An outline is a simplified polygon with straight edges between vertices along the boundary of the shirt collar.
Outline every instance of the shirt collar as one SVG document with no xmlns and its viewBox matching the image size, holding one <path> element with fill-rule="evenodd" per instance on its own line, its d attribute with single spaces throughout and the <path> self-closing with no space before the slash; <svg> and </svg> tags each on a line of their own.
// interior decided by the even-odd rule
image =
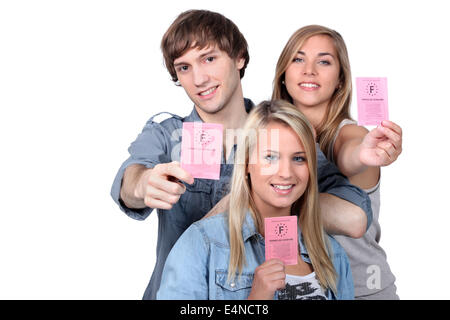
<svg viewBox="0 0 450 320">
<path fill-rule="evenodd" d="M 256 229 L 256 225 L 252 216 L 252 214 L 249 209 L 247 211 L 245 219 L 243 226 L 243 239 L 245 243 L 250 237 L 254 236 L 259 235 L 259 234 Z"/>
<path fill-rule="evenodd" d="M 190 115 L 185 118 L 184 121 L 187 122 L 203 122 L 203 121 L 200 117 L 195 107 L 194 107 Z"/>
<path fill-rule="evenodd" d="M 311 260 L 309 259 L 309 255 L 307 251 L 301 231 L 300 227 L 299 229 L 298 227 L 298 238 L 299 242 L 300 252 L 301 255 L 303 260 L 309 263 L 311 263 Z"/>
</svg>

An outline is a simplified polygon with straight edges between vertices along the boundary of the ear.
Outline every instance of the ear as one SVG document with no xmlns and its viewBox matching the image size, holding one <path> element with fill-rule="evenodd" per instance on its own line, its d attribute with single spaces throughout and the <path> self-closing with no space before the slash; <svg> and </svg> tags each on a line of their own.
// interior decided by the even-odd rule
<svg viewBox="0 0 450 320">
<path fill-rule="evenodd" d="M 244 67 L 245 63 L 245 59 L 243 58 L 239 58 L 236 60 L 236 64 L 239 71 L 240 70 Z"/>
</svg>

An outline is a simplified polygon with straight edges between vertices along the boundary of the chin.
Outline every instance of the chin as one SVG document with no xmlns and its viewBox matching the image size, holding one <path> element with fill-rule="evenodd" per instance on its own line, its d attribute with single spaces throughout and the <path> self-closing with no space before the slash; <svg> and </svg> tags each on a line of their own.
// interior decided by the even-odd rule
<svg viewBox="0 0 450 320">
<path fill-rule="evenodd" d="M 278 202 L 274 204 L 273 205 L 274 208 L 282 210 L 280 209 L 283 209 L 290 208 L 293 204 L 296 201 L 284 201 L 282 202 Z"/>
<path fill-rule="evenodd" d="M 201 110 L 209 114 L 215 114 L 219 112 L 223 109 L 223 105 L 212 102 L 205 105 L 206 104 L 199 104 Z"/>
</svg>

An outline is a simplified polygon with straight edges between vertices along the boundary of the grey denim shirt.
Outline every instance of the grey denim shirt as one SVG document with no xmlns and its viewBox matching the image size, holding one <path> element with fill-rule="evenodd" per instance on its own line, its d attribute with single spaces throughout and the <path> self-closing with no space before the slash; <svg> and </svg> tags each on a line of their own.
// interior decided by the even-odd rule
<svg viewBox="0 0 450 320">
<path fill-rule="evenodd" d="M 156 263 L 150 281 L 142 299 L 156 299 L 156 294 L 159 288 L 165 261 L 174 244 L 185 230 L 194 222 L 200 219 L 224 196 L 229 192 L 236 145 L 229 158 L 226 162 L 223 154 L 220 172 L 220 180 L 196 179 L 193 185 L 186 184 L 186 192 L 181 196 L 179 201 L 169 210 L 157 209 L 158 219 L 158 234 L 156 251 Z M 136 209 L 127 208 L 120 198 L 120 192 L 123 176 L 126 168 L 131 165 L 138 164 L 151 168 L 160 163 L 167 163 L 180 160 L 181 144 L 181 131 L 183 122 L 203 122 L 194 107 L 191 114 L 185 118 L 170 113 L 171 117 L 159 123 L 153 119 L 164 112 L 154 115 L 146 124 L 142 131 L 128 149 L 130 156 L 121 166 L 114 180 L 111 190 L 111 196 L 123 212 L 133 219 L 142 220 L 146 219 L 153 210 L 152 208 Z M 372 213 L 370 200 L 366 193 L 359 188 L 350 184 L 346 177 L 341 174 L 335 165 L 329 162 L 316 144 L 318 167 L 319 192 L 331 194 L 351 202 L 364 210 L 367 215 L 367 229 L 372 221 Z M 253 106 L 252 100 L 244 99 L 246 111 L 249 112 Z"/>
</svg>

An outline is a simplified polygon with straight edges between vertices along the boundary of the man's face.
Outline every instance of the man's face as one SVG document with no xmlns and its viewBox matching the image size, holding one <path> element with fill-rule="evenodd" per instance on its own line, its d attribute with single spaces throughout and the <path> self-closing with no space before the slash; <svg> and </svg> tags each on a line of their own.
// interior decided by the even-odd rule
<svg viewBox="0 0 450 320">
<path fill-rule="evenodd" d="M 179 82 L 195 105 L 200 115 L 205 114 L 215 114 L 224 109 L 237 96 L 240 85 L 240 70 L 244 64 L 244 59 L 239 59 L 236 61 L 230 58 L 226 52 L 222 51 L 216 47 L 207 47 L 203 49 L 195 48 L 190 49 L 182 56 L 174 60 L 174 65 Z"/>
</svg>

